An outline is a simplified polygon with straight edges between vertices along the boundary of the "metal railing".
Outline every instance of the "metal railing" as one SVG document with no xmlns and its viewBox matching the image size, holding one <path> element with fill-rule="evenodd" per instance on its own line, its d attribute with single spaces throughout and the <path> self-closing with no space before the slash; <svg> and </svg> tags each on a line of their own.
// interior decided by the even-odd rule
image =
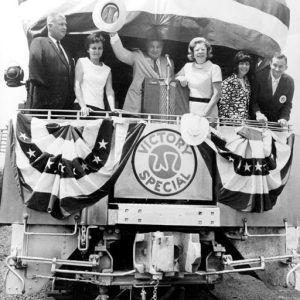
<svg viewBox="0 0 300 300">
<path fill-rule="evenodd" d="M 149 122 L 172 123 L 179 124 L 181 119 L 181 115 L 161 114 L 135 113 L 123 110 L 107 111 L 93 111 L 92 114 L 86 117 L 82 117 L 80 114 L 80 110 L 62 110 L 32 109 L 19 109 L 18 111 L 26 115 L 42 118 L 49 120 L 56 119 L 72 119 L 81 120 L 117 117 L 126 119 L 129 122 L 139 122 L 142 120 Z M 292 125 L 288 125 L 283 127 L 276 122 L 260 122 L 253 120 L 223 118 L 222 118 L 206 117 L 211 124 L 223 126 L 236 126 L 234 127 L 246 126 L 272 130 L 277 131 L 292 131 Z"/>
<path fill-rule="evenodd" d="M 72 120 L 78 120 L 99 119 L 116 117 L 122 119 L 123 122 L 131 123 L 135 123 L 143 121 L 147 123 L 163 123 L 179 125 L 182 116 L 178 115 L 150 114 L 144 113 L 134 113 L 122 110 L 97 112 L 93 112 L 92 115 L 86 117 L 82 117 L 79 110 L 58 110 L 36 109 L 19 109 L 18 111 L 28 116 L 40 118 L 48 120 L 54 120 L 57 122 Z M 233 120 L 228 118 L 215 118 L 207 117 L 209 123 L 215 127 L 220 126 L 225 126 L 238 127 L 245 126 L 263 129 L 268 129 L 279 132 L 288 132 L 292 131 L 292 124 L 284 127 L 275 122 L 267 122 L 263 123 L 252 120 L 237 119 Z M 0 129 L 0 153 L 5 153 L 6 146 L 8 135 L 8 127 Z"/>
<path fill-rule="evenodd" d="M 22 288 L 22 293 L 25 293 L 25 280 L 17 271 L 17 265 L 22 266 L 24 270 L 29 262 L 37 262 L 50 265 L 50 275 L 39 274 L 35 274 L 33 278 L 45 278 L 53 280 L 59 279 L 59 280 L 83 282 L 97 283 L 97 278 L 88 281 L 83 278 L 78 277 L 78 276 L 115 277 L 133 276 L 137 271 L 137 269 L 107 272 L 98 272 L 93 270 L 86 270 L 87 266 L 89 268 L 97 267 L 99 263 L 92 261 L 88 261 L 68 260 L 56 258 L 34 257 L 18 255 L 18 251 L 14 249 L 11 255 L 5 259 L 5 264 L 8 270 L 4 279 L 4 283 L 6 283 L 8 272 L 10 272 L 16 276 L 20 281 Z M 222 270 L 217 270 L 197 271 L 193 273 L 185 273 L 190 275 L 193 274 L 200 276 L 220 275 L 261 270 L 265 270 L 266 262 L 283 261 L 288 261 L 292 262 L 300 258 L 300 255 L 296 253 L 292 253 L 292 254 L 267 257 L 248 258 L 240 260 L 233 260 L 231 255 L 223 255 L 222 262 L 224 269 Z M 291 286 L 289 279 L 291 275 L 298 269 L 300 268 L 300 263 L 299 263 L 287 273 L 286 280 L 287 286 Z M 64 269 L 59 269 L 62 265 L 75 267 L 84 267 L 84 270 Z M 74 279 L 66 277 L 57 277 L 57 274 L 65 274 L 77 276 L 77 277 Z M 152 274 L 153 278 L 164 274 Z M 236 267 L 243 267 L 241 268 L 234 268 Z"/>
<path fill-rule="evenodd" d="M 8 129 L 7 127 L 5 128 L 0 129 L 0 153 L 5 153 L 6 146 L 8 135 Z"/>
</svg>

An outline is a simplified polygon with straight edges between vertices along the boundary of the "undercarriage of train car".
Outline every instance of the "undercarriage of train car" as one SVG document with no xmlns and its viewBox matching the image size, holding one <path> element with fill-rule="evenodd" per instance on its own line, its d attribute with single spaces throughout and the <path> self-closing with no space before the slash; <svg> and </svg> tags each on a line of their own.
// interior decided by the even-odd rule
<svg viewBox="0 0 300 300">
<path fill-rule="evenodd" d="M 269 213 L 238 211 L 217 202 L 214 188 L 217 184 L 209 172 L 207 165 L 209 158 L 206 154 L 187 144 L 181 138 L 179 128 L 180 118 L 176 116 L 164 116 L 142 115 L 134 118 L 124 117 L 118 112 L 118 123 L 143 123 L 144 129 L 116 182 L 110 188 L 108 194 L 101 199 L 66 218 L 59 219 L 46 212 L 41 212 L 24 206 L 13 180 L 13 170 L 7 165 L 3 180 L 4 193 L 10 193 L 10 197 L 2 197 L 1 208 L 1 222 L 12 223 L 11 255 L 5 259 L 8 270 L 5 280 L 6 294 L 31 294 L 40 290 L 49 282 L 47 288 L 48 294 L 57 299 L 123 299 L 144 299 L 162 297 L 166 299 L 195 299 L 195 288 L 200 286 L 211 287 L 222 280 L 224 274 L 239 272 L 247 272 L 259 277 L 268 282 L 282 282 L 283 277 L 290 281 L 289 266 L 297 261 L 299 255 L 286 252 L 286 233 L 289 223 L 289 217 L 284 210 L 272 209 Z M 90 120 L 80 120 L 79 111 L 77 116 L 59 115 L 60 121 L 48 111 L 47 118 L 43 122 L 50 124 L 56 123 L 78 121 L 81 126 Z M 246 125 L 243 123 L 233 123 L 228 120 L 219 120 L 219 128 L 224 135 Z M 168 175 L 163 168 L 155 170 L 151 156 L 157 153 L 162 167 L 170 167 Z M 269 128 L 276 130 L 278 135 L 288 135 L 288 129 L 274 128 L 269 123 Z M 114 118 L 112 112 L 99 116 L 98 120 Z M 259 125 L 249 122 L 246 127 L 259 129 Z M 6 152 L 6 162 L 10 162 L 10 151 Z M 77 291 L 70 296 L 69 291 Z"/>
</svg>

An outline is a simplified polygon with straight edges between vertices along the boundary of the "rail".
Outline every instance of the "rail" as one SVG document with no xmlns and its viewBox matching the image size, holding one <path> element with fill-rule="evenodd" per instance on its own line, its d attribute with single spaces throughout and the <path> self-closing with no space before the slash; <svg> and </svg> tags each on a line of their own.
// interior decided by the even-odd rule
<svg viewBox="0 0 300 300">
<path fill-rule="evenodd" d="M 288 223 L 286 218 L 284 219 L 283 220 L 285 231 L 284 233 L 270 234 L 250 234 L 248 231 L 248 227 L 247 220 L 245 217 L 243 220 L 244 227 L 243 231 L 244 229 L 243 235 L 245 238 L 250 237 L 287 237 Z"/>
<path fill-rule="evenodd" d="M 181 116 L 177 115 L 150 114 L 144 113 L 132 113 L 127 111 L 121 110 L 112 111 L 94 112 L 92 116 L 82 117 L 79 110 L 58 110 L 36 109 L 18 109 L 19 112 L 29 116 L 41 118 L 48 120 L 55 120 L 59 122 L 70 120 L 76 120 L 99 119 L 116 117 L 120 118 L 129 123 L 136 123 L 142 121 L 149 123 L 156 122 L 180 125 Z M 235 127 L 246 126 L 282 132 L 288 132 L 292 131 L 292 124 L 285 127 L 280 126 L 275 122 L 267 122 L 263 123 L 252 120 L 237 119 L 235 120 L 224 118 L 211 118 L 207 117 L 208 121 L 216 126 L 231 126 Z M 8 127 L 0 129 L 0 154 L 5 152 L 8 135 Z"/>
<path fill-rule="evenodd" d="M 81 120 L 117 117 L 126 119 L 129 122 L 138 122 L 142 120 L 149 122 L 155 122 L 179 124 L 181 119 L 181 115 L 161 114 L 133 113 L 128 111 L 122 110 L 94 112 L 90 116 L 86 117 L 82 117 L 79 110 L 58 110 L 36 109 L 19 109 L 18 111 L 26 115 L 42 118 L 49 120 L 56 119 L 70 119 Z M 229 126 L 246 126 L 259 128 L 268 129 L 276 131 L 292 131 L 292 125 L 288 125 L 284 127 L 280 126 L 277 122 L 260 122 L 253 120 L 237 119 L 233 120 L 229 118 L 217 118 L 207 117 L 208 121 L 212 124 L 216 125 Z"/>
<path fill-rule="evenodd" d="M 99 272 L 82 270 L 58 269 L 56 265 L 60 265 L 83 267 L 97 267 L 97 263 L 94 261 L 84 261 L 68 260 L 53 258 L 34 257 L 26 256 L 18 256 L 17 250 L 14 250 L 11 255 L 6 258 L 5 263 L 8 269 L 4 281 L 5 284 L 8 272 L 12 272 L 21 282 L 22 288 L 22 293 L 25 293 L 25 282 L 21 275 L 15 269 L 24 269 L 27 265 L 22 262 L 37 262 L 51 265 L 51 276 L 36 274 L 33 276 L 36 278 L 47 278 L 53 280 L 57 279 L 56 274 L 83 275 L 105 277 L 122 277 L 130 275 L 134 275 L 137 271 L 135 269 L 127 271 Z M 300 254 L 292 253 L 292 254 L 277 256 L 252 258 L 240 260 L 232 260 L 231 255 L 223 255 L 222 263 L 225 268 L 231 267 L 232 269 L 219 270 L 197 271 L 193 274 L 201 276 L 219 275 L 235 273 L 247 272 L 255 270 L 264 270 L 266 262 L 279 261 L 286 260 L 293 261 L 300 258 Z M 86 281 L 85 279 L 81 279 L 77 277 L 74 279 L 62 277 L 59 277 L 59 280 L 83 282 L 91 282 L 91 280 Z M 286 279 L 287 285 L 289 285 L 289 279 L 290 275 L 300 268 L 300 263 L 299 263 L 288 272 Z M 240 267 L 251 264 L 258 264 L 258 266 L 253 266 L 235 269 L 232 267 Z M 153 278 L 156 278 L 157 274 L 153 274 Z M 186 273 L 190 275 L 192 273 Z"/>
<path fill-rule="evenodd" d="M 28 214 L 24 214 L 23 218 L 24 222 L 24 229 L 23 231 L 24 235 L 32 235 L 49 236 L 72 236 L 76 235 L 78 228 L 78 221 L 80 217 L 79 216 L 75 216 L 74 218 L 75 222 L 74 224 L 74 228 L 73 232 L 69 233 L 62 233 L 52 232 L 54 233 L 48 232 L 31 232 L 27 230 L 28 225 L 27 220 L 28 222 Z"/>
<path fill-rule="evenodd" d="M 5 128 L 0 129 L 0 153 L 5 153 L 6 146 L 8 135 L 8 129 L 7 127 Z"/>
</svg>

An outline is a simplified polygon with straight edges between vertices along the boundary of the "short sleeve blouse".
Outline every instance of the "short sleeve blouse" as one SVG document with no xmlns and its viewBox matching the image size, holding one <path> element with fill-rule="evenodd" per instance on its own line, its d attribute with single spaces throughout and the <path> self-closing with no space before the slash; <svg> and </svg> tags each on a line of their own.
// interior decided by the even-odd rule
<svg viewBox="0 0 300 300">
<path fill-rule="evenodd" d="M 208 60 L 202 64 L 197 64 L 194 62 L 185 64 L 184 69 L 184 74 L 187 79 L 191 97 L 202 98 L 211 98 L 213 93 L 213 87 L 212 83 L 217 82 L 222 82 L 222 75 L 220 67 Z"/>
</svg>

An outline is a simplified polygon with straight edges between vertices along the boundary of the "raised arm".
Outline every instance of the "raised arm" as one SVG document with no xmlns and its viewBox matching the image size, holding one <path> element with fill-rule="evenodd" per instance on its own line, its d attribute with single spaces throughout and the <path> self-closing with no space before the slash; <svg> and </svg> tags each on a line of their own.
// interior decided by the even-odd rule
<svg viewBox="0 0 300 300">
<path fill-rule="evenodd" d="M 133 65 L 134 61 L 133 53 L 125 48 L 124 47 L 117 33 L 111 33 L 110 36 L 110 42 L 115 55 L 121 61 L 129 65 Z"/>
</svg>

